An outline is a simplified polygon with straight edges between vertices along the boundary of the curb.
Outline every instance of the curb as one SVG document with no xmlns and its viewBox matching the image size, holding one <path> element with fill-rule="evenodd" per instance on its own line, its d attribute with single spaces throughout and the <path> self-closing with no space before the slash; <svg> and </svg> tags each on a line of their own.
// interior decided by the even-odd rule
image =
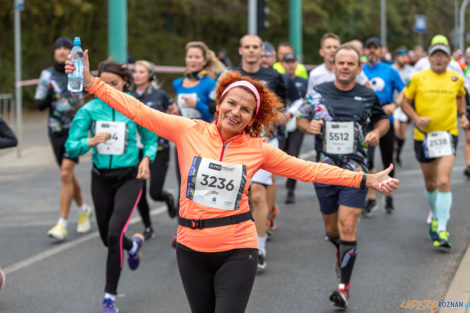
<svg viewBox="0 0 470 313">
<path fill-rule="evenodd" d="M 469 303 L 470 299 L 470 247 L 468 247 L 464 256 L 457 270 L 450 286 L 448 290 L 444 299 L 444 302 L 454 303 L 459 302 L 463 302 L 464 307 L 444 307 L 439 310 L 439 313 L 466 313 L 470 312 L 470 308 L 465 308 L 465 304 Z"/>
</svg>

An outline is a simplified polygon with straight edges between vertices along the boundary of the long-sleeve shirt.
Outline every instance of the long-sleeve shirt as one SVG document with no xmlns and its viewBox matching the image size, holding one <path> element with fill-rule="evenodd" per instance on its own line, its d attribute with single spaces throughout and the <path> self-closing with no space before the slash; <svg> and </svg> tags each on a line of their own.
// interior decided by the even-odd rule
<svg viewBox="0 0 470 313">
<path fill-rule="evenodd" d="M 12 147 L 16 146 L 18 142 L 16 137 L 12 130 L 10 128 L 2 118 L 0 115 L 0 149 L 5 148 Z"/>
<path fill-rule="evenodd" d="M 90 148 L 88 134 L 91 132 L 92 137 L 96 135 L 95 127 L 97 122 L 117 122 L 124 123 L 126 127 L 126 133 L 124 141 L 125 145 L 125 149 L 123 153 L 118 155 L 102 154 L 98 152 L 97 146 L 93 147 L 92 160 L 94 165 L 99 169 L 112 169 L 135 166 L 139 163 L 139 151 L 137 147 L 137 133 L 139 133 L 143 147 L 143 157 L 149 157 L 150 161 L 154 160 L 157 150 L 157 143 L 158 137 L 150 131 L 138 125 L 128 118 L 107 105 L 99 99 L 94 99 L 86 104 L 78 111 L 73 120 L 65 146 L 67 153 L 70 157 L 75 158 L 87 152 Z M 114 137 L 112 133 L 110 137 Z"/>
<path fill-rule="evenodd" d="M 217 122 L 210 123 L 199 120 L 191 120 L 178 116 L 173 116 L 151 109 L 134 98 L 116 90 L 97 80 L 88 90 L 117 110 L 142 126 L 176 143 L 181 175 L 180 216 L 187 219 L 206 219 L 224 217 L 245 213 L 250 210 L 248 202 L 248 190 L 250 181 L 255 172 L 261 169 L 283 176 L 306 182 L 314 182 L 359 187 L 363 174 L 353 172 L 329 165 L 301 160 L 289 155 L 265 142 L 263 138 L 255 138 L 243 133 L 224 141 L 220 134 Z M 219 227 L 199 229 L 194 229 L 178 226 L 177 241 L 188 248 L 203 252 L 215 252 L 241 248 L 258 248 L 255 224 L 251 219 L 242 223 Z M 206 197 L 202 196 L 206 190 Z"/>
</svg>

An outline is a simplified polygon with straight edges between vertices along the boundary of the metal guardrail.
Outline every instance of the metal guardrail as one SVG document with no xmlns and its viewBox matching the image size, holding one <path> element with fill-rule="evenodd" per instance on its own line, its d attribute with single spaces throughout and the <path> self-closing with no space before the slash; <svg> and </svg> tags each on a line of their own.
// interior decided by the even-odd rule
<svg viewBox="0 0 470 313">
<path fill-rule="evenodd" d="M 0 114 L 4 120 L 5 120 L 9 123 L 10 127 L 14 128 L 12 124 L 15 124 L 16 111 L 16 107 L 15 103 L 14 96 L 13 94 L 0 94 Z"/>
</svg>

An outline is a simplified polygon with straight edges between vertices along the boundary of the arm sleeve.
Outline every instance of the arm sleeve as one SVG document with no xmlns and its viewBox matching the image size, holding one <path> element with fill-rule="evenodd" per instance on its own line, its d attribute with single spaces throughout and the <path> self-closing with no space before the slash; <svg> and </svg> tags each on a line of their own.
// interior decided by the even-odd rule
<svg viewBox="0 0 470 313">
<path fill-rule="evenodd" d="M 209 103 L 206 103 L 200 100 L 199 99 L 196 103 L 196 108 L 200 113 L 201 111 L 202 116 L 201 118 L 205 121 L 211 121 L 212 117 L 212 116 L 209 111 Z"/>
<path fill-rule="evenodd" d="M 195 122 L 189 119 L 179 116 L 172 115 L 160 112 L 145 105 L 133 97 L 110 86 L 104 83 L 100 80 L 97 80 L 87 91 L 95 95 L 100 99 L 115 109 L 135 122 L 160 136 L 176 143 L 182 132 L 195 125 Z"/>
<path fill-rule="evenodd" d="M 155 158 L 157 152 L 158 146 L 158 136 L 154 133 L 143 127 L 138 125 L 137 128 L 139 133 L 141 137 L 141 142 L 143 146 L 143 157 L 149 157 L 150 161 L 153 162 Z"/>
<path fill-rule="evenodd" d="M 313 182 L 359 188 L 363 175 L 363 173 L 354 172 L 334 166 L 323 163 L 317 163 L 303 160 L 287 154 L 281 150 L 263 142 L 262 145 L 264 160 L 261 168 L 272 173 L 305 182 Z"/>
<path fill-rule="evenodd" d="M 92 127 L 93 121 L 91 117 L 88 112 L 84 109 L 80 109 L 75 116 L 70 127 L 69 132 L 68 138 L 65 144 L 65 148 L 68 155 L 72 158 L 76 158 L 86 153 L 91 148 L 88 144 L 89 139 L 88 134 Z"/>
<path fill-rule="evenodd" d="M 203 90 L 202 91 L 204 95 L 201 99 L 196 102 L 196 109 L 201 112 L 202 116 L 202 120 L 210 122 L 212 120 L 213 116 L 210 112 L 209 106 L 211 101 L 210 95 L 212 91 L 215 87 L 216 86 L 216 82 L 212 79 L 206 79 Z"/>
<path fill-rule="evenodd" d="M 14 133 L 13 132 L 3 119 L 0 116 L 0 149 L 3 148 L 13 147 L 17 145 L 18 143 L 17 139 Z"/>
<path fill-rule="evenodd" d="M 40 77 L 40 81 L 36 88 L 34 99 L 35 99 L 36 105 L 39 110 L 44 110 L 51 106 L 53 93 L 53 88 L 49 86 L 48 85 L 50 78 L 51 74 L 48 70 L 43 70 L 41 73 Z"/>
</svg>

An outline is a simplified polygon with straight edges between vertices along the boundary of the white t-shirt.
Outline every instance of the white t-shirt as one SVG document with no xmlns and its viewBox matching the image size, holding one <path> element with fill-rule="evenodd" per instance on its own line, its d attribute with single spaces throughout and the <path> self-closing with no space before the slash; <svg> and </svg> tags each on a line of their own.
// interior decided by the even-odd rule
<svg viewBox="0 0 470 313">
<path fill-rule="evenodd" d="M 428 57 L 423 57 L 416 63 L 414 67 L 414 71 L 416 72 L 430 68 L 430 63 Z M 451 60 L 448 66 L 447 67 L 448 70 L 451 70 L 459 74 L 463 77 L 464 75 L 462 70 L 459 65 L 455 60 Z"/>
<path fill-rule="evenodd" d="M 456 61 L 451 59 L 450 63 L 447 67 L 447 69 L 455 72 L 462 76 L 464 83 L 465 88 L 469 89 L 470 87 L 470 83 L 468 79 L 467 80 L 460 66 Z M 430 63 L 428 57 L 423 57 L 415 64 L 414 68 L 414 72 L 413 74 L 419 71 L 423 70 L 430 69 Z"/>
<path fill-rule="evenodd" d="M 327 69 L 324 63 L 323 63 L 310 72 L 308 81 L 307 94 L 317 85 L 327 82 L 335 81 L 335 76 L 334 72 Z M 362 72 L 356 77 L 356 81 L 358 84 L 365 85 L 368 80 L 367 76 Z"/>
</svg>

